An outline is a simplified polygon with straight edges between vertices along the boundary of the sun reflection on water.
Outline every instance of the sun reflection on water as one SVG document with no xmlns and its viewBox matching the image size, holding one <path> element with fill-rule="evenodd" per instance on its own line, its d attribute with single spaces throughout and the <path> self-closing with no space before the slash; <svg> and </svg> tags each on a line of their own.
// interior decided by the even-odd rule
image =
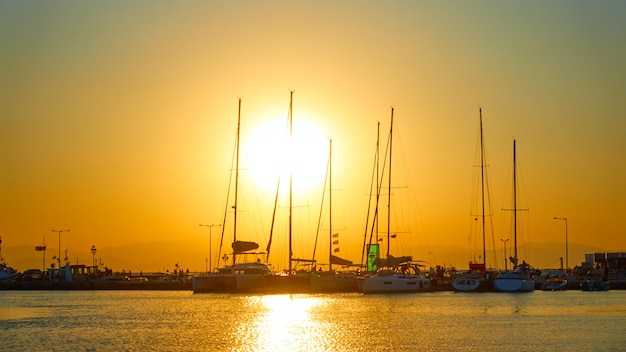
<svg viewBox="0 0 626 352">
<path fill-rule="evenodd" d="M 310 343 L 314 340 L 314 336 L 319 332 L 321 323 L 312 318 L 312 309 L 324 304 L 323 300 L 317 297 L 290 295 L 269 295 L 263 296 L 250 297 L 250 306 L 256 306 L 258 312 L 250 322 L 239 327 L 240 346 L 246 346 L 248 350 L 258 351 L 263 350 L 297 350 Z"/>
</svg>

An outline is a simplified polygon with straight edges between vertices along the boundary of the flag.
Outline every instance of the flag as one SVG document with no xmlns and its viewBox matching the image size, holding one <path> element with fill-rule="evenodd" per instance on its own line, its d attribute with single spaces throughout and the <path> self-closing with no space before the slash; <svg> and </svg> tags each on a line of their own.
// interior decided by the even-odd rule
<svg viewBox="0 0 626 352">
<path fill-rule="evenodd" d="M 340 234 L 336 233 L 332 235 L 333 238 L 337 238 L 339 235 Z"/>
<path fill-rule="evenodd" d="M 338 242 L 340 241 L 336 240 L 332 242 L 333 245 L 337 245 L 340 243 Z"/>
<path fill-rule="evenodd" d="M 46 246 L 36 246 L 35 249 L 37 251 L 44 251 L 46 250 Z"/>
<path fill-rule="evenodd" d="M 340 251 L 339 248 L 335 248 L 334 251 L 335 252 L 339 252 Z"/>
<path fill-rule="evenodd" d="M 396 234 L 393 234 L 389 237 L 393 238 L 396 238 Z"/>
</svg>

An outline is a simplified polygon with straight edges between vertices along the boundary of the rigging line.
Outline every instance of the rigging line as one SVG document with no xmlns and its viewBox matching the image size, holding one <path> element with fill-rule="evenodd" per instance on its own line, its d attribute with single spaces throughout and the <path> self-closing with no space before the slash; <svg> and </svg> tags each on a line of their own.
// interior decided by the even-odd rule
<svg viewBox="0 0 626 352">
<path fill-rule="evenodd" d="M 238 140 L 239 136 L 239 129 L 237 129 L 236 139 L 233 148 L 233 157 L 231 160 L 231 166 L 229 172 L 229 178 L 225 206 L 222 224 L 221 229 L 220 243 L 218 251 L 218 255 L 216 259 L 217 265 L 219 267 L 219 261 L 221 257 L 221 253 L 223 245 L 226 223 L 226 218 L 228 213 L 230 198 L 230 193 L 232 185 L 232 179 L 233 181 L 232 173 L 235 166 L 235 157 L 239 142 Z M 238 98 L 239 104 L 241 103 L 241 98 Z"/>
<path fill-rule="evenodd" d="M 216 259 L 217 264 L 219 267 L 219 261 L 221 257 L 221 254 L 223 246 L 224 237 L 226 229 L 226 219 L 228 214 L 230 198 L 230 193 L 232 185 L 232 176 L 233 166 L 232 164 L 229 173 L 229 178 L 226 196 L 226 200 L 225 204 L 223 217 L 221 229 L 220 243 L 218 251 L 218 255 Z M 231 162 L 234 165 L 234 150 L 233 153 L 233 158 Z M 235 149 L 236 147 L 236 141 L 235 143 Z"/>
<path fill-rule="evenodd" d="M 369 237 L 370 238 L 369 243 L 371 245 L 374 233 L 376 233 L 376 238 L 378 242 L 378 236 L 379 212 L 379 203 L 381 194 L 382 182 L 382 177 L 380 177 L 381 172 L 380 169 L 380 144 L 378 140 L 377 144 L 376 159 L 376 164 L 374 170 L 376 173 L 376 186 L 375 211 Z M 383 161 L 383 169 L 384 171 L 386 160 L 386 155 Z M 376 229 L 376 232 L 373 231 Z"/>
<path fill-rule="evenodd" d="M 312 260 L 315 260 L 316 254 L 316 249 L 317 245 L 322 221 L 323 209 L 324 202 L 325 198 L 326 188 L 329 174 L 330 162 L 330 157 L 328 160 L 327 166 L 327 170 L 324 182 L 321 203 L 317 229 L 313 249 Z"/>
<path fill-rule="evenodd" d="M 382 169 L 377 169 L 378 173 L 377 174 L 377 182 L 378 180 L 376 195 L 376 204 L 374 217 L 376 220 L 372 224 L 370 235 L 370 245 L 373 237 L 373 235 L 376 228 L 376 237 L 378 241 L 378 233 L 380 233 L 377 228 L 379 221 L 379 205 L 380 197 L 382 194 L 381 190 L 382 190 L 384 179 L 382 176 L 378 178 L 379 176 L 384 174 L 387 167 L 387 157 L 389 154 L 389 138 L 388 141 L 384 155 Z M 380 152 L 377 159 L 380 161 Z"/>
<path fill-rule="evenodd" d="M 374 164 L 372 171 L 367 211 L 366 218 L 366 222 L 364 232 L 364 237 L 361 256 L 361 260 L 360 264 L 363 265 L 366 249 L 368 228 L 369 228 L 370 213 L 372 206 L 372 200 L 374 184 L 376 184 L 376 188 L 378 185 L 378 179 L 375 183 L 375 177 L 373 176 L 378 176 L 377 168 L 379 157 L 379 136 L 380 122 L 378 122 L 378 129 L 377 142 L 375 151 Z M 371 245 L 373 231 L 370 236 L 369 243 Z M 376 206 L 374 217 L 376 216 L 377 207 Z M 375 223 L 375 219 L 376 218 L 372 219 L 372 223 Z"/>
<path fill-rule="evenodd" d="M 276 192 L 274 202 L 274 206 L 272 214 L 272 218 L 270 228 L 270 234 L 267 246 L 266 247 L 266 263 L 269 263 L 269 259 L 271 246 L 273 238 L 277 210 L 278 204 L 280 186 L 281 178 L 280 173 L 278 177 Z"/>
<path fill-rule="evenodd" d="M 421 232 L 424 236 L 423 241 L 428 252 L 431 252 L 431 248 L 430 244 L 428 240 L 426 228 L 419 204 L 417 200 L 418 199 L 415 187 L 406 186 L 409 190 L 409 201 L 408 199 L 409 206 L 413 207 L 417 213 L 417 216 L 419 220 L 419 225 Z M 398 132 L 394 135 L 399 145 L 402 160 L 404 165 L 411 165 L 408 161 L 405 150 L 402 137 L 402 133 Z M 414 185 L 418 183 L 413 182 L 413 178 L 409 168 L 405 167 L 406 175 L 405 175 L 408 180 L 409 185 Z M 402 132 L 402 129 L 398 128 L 396 129 Z M 403 220 L 406 223 L 410 223 L 409 221 Z"/>
</svg>

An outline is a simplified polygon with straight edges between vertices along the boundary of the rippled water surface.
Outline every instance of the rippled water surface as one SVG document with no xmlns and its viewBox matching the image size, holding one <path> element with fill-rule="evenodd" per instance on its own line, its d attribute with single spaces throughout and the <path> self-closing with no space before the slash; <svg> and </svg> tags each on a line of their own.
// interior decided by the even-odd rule
<svg viewBox="0 0 626 352">
<path fill-rule="evenodd" d="M 530 351 L 611 351 L 626 350 L 626 291 L 592 292 L 571 291 L 512 294 L 502 293 L 481 293 L 469 294 L 446 292 L 387 295 L 335 294 L 297 295 L 266 295 L 195 294 L 185 291 L 0 291 L 0 350 L 5 351 L 499 351 L 512 349 Z"/>
</svg>

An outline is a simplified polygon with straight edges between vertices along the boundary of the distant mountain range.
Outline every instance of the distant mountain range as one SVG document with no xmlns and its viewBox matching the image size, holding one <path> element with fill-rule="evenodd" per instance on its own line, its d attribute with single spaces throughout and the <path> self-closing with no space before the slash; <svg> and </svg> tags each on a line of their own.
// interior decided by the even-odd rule
<svg viewBox="0 0 626 352">
<path fill-rule="evenodd" d="M 198 244 L 196 242 L 150 242 L 114 247 L 98 248 L 95 258 L 96 262 L 100 262 L 105 266 L 115 271 L 130 270 L 134 272 L 140 272 L 173 271 L 179 265 L 178 269 L 194 272 L 205 272 L 207 265 L 208 248 Z M 565 246 L 561 243 L 532 244 L 528 247 L 522 246 L 518 251 L 520 258 L 537 268 L 560 268 L 560 258 L 563 257 L 563 265 L 565 265 Z M 7 264 L 20 271 L 32 268 L 42 268 L 43 263 L 42 252 L 35 251 L 35 246 L 22 246 L 3 247 L 3 254 Z M 462 247 L 438 246 L 430 246 L 431 257 L 427 260 L 432 261 L 431 265 L 455 266 L 459 270 L 468 269 L 468 251 Z M 614 252 L 602 248 L 578 244 L 569 244 L 569 266 L 573 267 L 582 263 L 585 259 L 585 254 L 600 252 Z M 68 256 L 71 263 L 91 265 L 94 257 L 90 251 L 75 252 L 69 251 Z M 494 252 L 487 252 L 488 263 L 493 263 L 491 256 L 496 256 L 496 267 L 504 268 L 504 251 L 501 247 Z M 46 251 L 45 266 L 49 267 L 53 256 L 58 254 L 54 249 Z M 512 254 L 507 247 L 507 257 Z M 215 266 L 216 260 L 214 256 L 212 266 Z M 224 262 L 220 260 L 220 267 Z"/>
</svg>

